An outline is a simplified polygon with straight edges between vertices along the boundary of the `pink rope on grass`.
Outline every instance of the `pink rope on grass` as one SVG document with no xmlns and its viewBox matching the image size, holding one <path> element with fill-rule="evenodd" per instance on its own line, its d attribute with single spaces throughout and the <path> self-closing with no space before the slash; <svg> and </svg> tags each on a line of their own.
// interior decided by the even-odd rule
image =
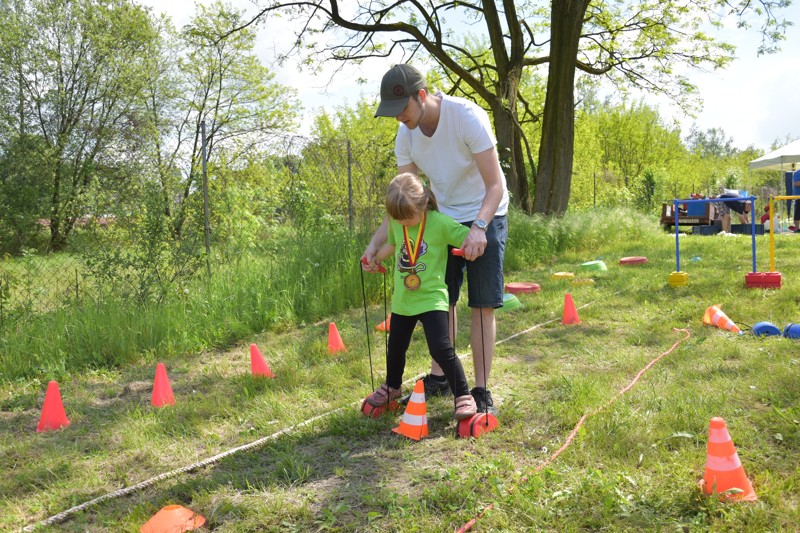
<svg viewBox="0 0 800 533">
<path fill-rule="evenodd" d="M 685 336 L 677 341 L 666 351 L 662 353 L 652 360 L 641 370 L 636 375 L 627 386 L 619 391 L 605 403 L 592 411 L 583 415 L 579 420 L 561 447 L 557 450 L 548 458 L 534 468 L 534 472 L 538 473 L 545 467 L 550 464 L 564 451 L 569 447 L 587 418 L 597 415 L 612 404 L 635 385 L 644 373 L 646 372 L 660 360 L 667 355 L 674 351 L 678 345 L 686 340 L 690 337 L 690 333 L 688 329 L 673 328 L 673 331 L 680 332 L 684 332 Z M 477 522 L 477 520 L 494 507 L 494 503 L 491 503 L 483 508 L 477 516 L 473 518 L 456 531 L 458 533 L 464 533 L 470 530 Z M 521 479 L 521 483 L 527 480 L 527 476 Z"/>
</svg>

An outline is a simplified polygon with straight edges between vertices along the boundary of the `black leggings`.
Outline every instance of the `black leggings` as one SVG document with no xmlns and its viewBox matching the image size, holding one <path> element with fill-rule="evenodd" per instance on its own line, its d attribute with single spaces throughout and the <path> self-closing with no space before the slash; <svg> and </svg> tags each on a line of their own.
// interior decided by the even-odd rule
<svg viewBox="0 0 800 533">
<path fill-rule="evenodd" d="M 450 341 L 448 329 L 448 313 L 444 311 L 431 311 L 413 316 L 405 316 L 392 313 L 388 342 L 387 365 L 387 383 L 390 387 L 398 389 L 402 386 L 402 378 L 406 362 L 406 355 L 417 320 L 422 323 L 428 346 L 431 355 L 438 365 L 444 370 L 445 376 L 453 392 L 456 397 L 469 394 L 469 388 L 462 365 Z"/>
</svg>

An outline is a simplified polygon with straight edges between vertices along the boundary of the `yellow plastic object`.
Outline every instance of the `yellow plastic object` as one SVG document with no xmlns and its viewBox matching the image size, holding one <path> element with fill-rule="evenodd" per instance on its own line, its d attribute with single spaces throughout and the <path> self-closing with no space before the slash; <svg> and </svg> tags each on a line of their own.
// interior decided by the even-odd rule
<svg viewBox="0 0 800 533">
<path fill-rule="evenodd" d="M 578 286 L 583 285 L 592 285 L 595 283 L 594 279 L 590 278 L 574 278 L 571 283 L 574 285 Z"/>
<path fill-rule="evenodd" d="M 688 272 L 672 272 L 669 277 L 668 282 L 671 287 L 682 287 L 688 285 Z"/>
<path fill-rule="evenodd" d="M 574 278 L 574 273 L 570 272 L 557 272 L 551 275 L 552 279 L 557 280 L 571 279 Z"/>
</svg>

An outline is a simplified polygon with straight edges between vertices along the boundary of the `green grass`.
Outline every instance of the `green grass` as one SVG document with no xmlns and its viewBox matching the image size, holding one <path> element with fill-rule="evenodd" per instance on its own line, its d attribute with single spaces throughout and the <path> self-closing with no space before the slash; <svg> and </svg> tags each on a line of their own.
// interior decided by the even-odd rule
<svg viewBox="0 0 800 533">
<path fill-rule="evenodd" d="M 207 310 L 224 309 L 232 316 L 221 323 L 222 311 L 205 321 L 182 323 L 190 313 L 147 335 L 172 339 L 172 353 L 155 352 L 110 365 L 62 369 L 59 382 L 71 425 L 62 431 L 35 433 L 47 377 L 19 378 L 0 384 L 0 530 L 19 528 L 99 496 L 270 435 L 326 412 L 340 410 L 255 448 L 79 512 L 53 529 L 69 531 L 135 531 L 162 506 L 178 503 L 201 513 L 214 531 L 453 531 L 494 503 L 477 522 L 477 531 L 731 531 L 791 531 L 799 522 L 796 457 L 800 448 L 800 344 L 795 340 L 734 335 L 700 324 L 705 307 L 717 303 L 741 327 L 766 319 L 781 327 L 799 318 L 800 236 L 779 239 L 776 266 L 783 273 L 785 287 L 772 291 L 744 289 L 744 274 L 750 270 L 750 240 L 746 237 L 682 237 L 681 256 L 702 258 L 682 265 L 689 274 L 689 287 L 670 289 L 666 280 L 675 267 L 674 236 L 661 232 L 653 222 L 634 219 L 617 230 L 619 213 L 589 213 L 557 223 L 513 218 L 507 281 L 536 281 L 543 287 L 541 293 L 519 296 L 524 308 L 499 314 L 496 355 L 490 383 L 501 410 L 499 429 L 476 440 L 457 439 L 450 402 L 438 398 L 428 401 L 430 438 L 416 443 L 390 432 L 398 417 L 367 419 L 354 407 L 371 389 L 367 337 L 378 383 L 383 373 L 383 337 L 371 328 L 382 320 L 380 277 L 368 277 L 370 334 L 366 336 L 358 277 L 347 287 L 356 297 L 314 293 L 319 284 L 338 283 L 324 278 L 284 287 L 287 303 L 277 314 L 295 314 L 296 327 L 289 321 L 272 321 L 258 334 L 241 333 L 253 326 L 247 288 L 264 281 L 253 266 L 252 281 L 220 280 L 230 297 L 209 300 Z M 709 418 L 722 415 L 760 500 L 752 503 L 724 503 L 700 495 L 696 484 L 703 474 Z M 155 410 L 149 404 L 155 361 L 165 360 L 176 397 L 176 406 Z M 602 257 L 610 270 L 594 275 L 595 285 L 576 286 L 549 278 L 556 271 L 576 271 L 580 263 Z M 216 328 L 218 337 L 229 331 L 227 347 L 181 352 L 177 345 L 196 327 Z M 249 342 L 256 342 L 278 378 L 259 381 L 249 376 Z M 672 329 L 688 327 L 692 336 L 653 366 L 627 394 L 611 402 L 641 369 L 683 337 Z M 428 364 L 422 335 L 415 335 L 405 376 L 424 372 Z M 348 351 L 331 357 L 326 350 L 327 323 L 336 321 Z M 572 293 L 582 324 L 560 325 L 565 291 Z M 548 465 L 542 465 L 562 445 L 582 415 L 591 413 L 570 446 Z M 467 313 L 462 309 L 458 352 L 468 353 Z M 326 314 L 318 301 L 298 310 L 296 302 L 313 294 L 336 309 Z M 649 263 L 620 268 L 619 257 L 645 254 Z M 766 239 L 759 238 L 759 269 L 768 270 Z M 473 365 L 464 359 L 470 382 Z"/>
</svg>

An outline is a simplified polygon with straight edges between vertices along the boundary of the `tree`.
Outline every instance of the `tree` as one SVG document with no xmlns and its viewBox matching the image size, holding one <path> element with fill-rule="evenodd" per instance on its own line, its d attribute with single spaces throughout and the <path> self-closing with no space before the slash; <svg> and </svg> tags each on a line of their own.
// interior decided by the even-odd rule
<svg viewBox="0 0 800 533">
<path fill-rule="evenodd" d="M 41 227 L 38 222 L 47 216 L 47 203 L 51 193 L 52 159 L 47 145 L 41 137 L 24 134 L 15 136 L 9 139 L 0 155 L 0 211 L 3 215 L 0 219 L 0 254 L 8 253 L 17 254 L 24 248 L 30 248 L 37 244 L 34 240 Z"/>
<path fill-rule="evenodd" d="M 720 67 L 732 58 L 732 46 L 717 42 L 702 31 L 703 23 L 715 23 L 730 13 L 745 24 L 752 13 L 763 19 L 764 51 L 770 51 L 789 23 L 776 18 L 773 11 L 789 4 L 789 0 L 751 0 L 621 1 L 560 0 L 547 3 L 517 2 L 513 0 L 470 2 L 450 1 L 422 4 L 414 0 L 348 3 L 345 7 L 337 0 L 312 0 L 292 2 L 277 1 L 264 8 L 246 27 L 272 13 L 289 14 L 299 22 L 294 49 L 307 51 L 310 58 L 360 62 L 369 57 L 388 57 L 396 52 L 407 58 L 425 54 L 431 57 L 454 79 L 454 89 L 468 92 L 487 104 L 493 117 L 499 151 L 515 203 L 528 210 L 531 206 L 526 174 L 521 123 L 537 119 L 520 97 L 520 86 L 525 69 L 548 65 L 548 79 L 535 184 L 534 212 L 563 214 L 569 199 L 574 138 L 574 91 L 577 72 L 605 76 L 622 85 L 663 92 L 684 103 L 693 97 L 691 86 L 673 70 L 678 62 L 693 67 Z M 463 29 L 480 31 L 480 37 L 488 54 L 471 55 Z M 337 42 L 315 38 L 323 32 L 339 32 Z M 528 166 L 533 173 L 534 162 L 528 160 Z"/>
<path fill-rule="evenodd" d="M 77 219 L 85 215 L 98 179 L 103 172 L 112 175 L 126 144 L 125 130 L 131 126 L 129 118 L 143 78 L 141 51 L 154 36 L 146 11 L 126 0 L 20 0 L 12 3 L 1 20 L 14 38 L 0 52 L 0 70 L 17 90 L 13 109 L 18 110 L 17 134 L 36 134 L 45 142 L 53 162 L 50 173 L 50 196 L 47 208 L 50 232 L 50 244 L 55 250 L 63 247 Z"/>
<path fill-rule="evenodd" d="M 162 40 L 154 45 L 150 59 L 151 71 L 158 74 L 149 78 L 145 92 L 148 156 L 148 166 L 156 171 L 161 186 L 164 215 L 171 219 L 174 235 L 180 237 L 192 210 L 201 205 L 202 151 L 201 122 L 206 124 L 206 161 L 211 162 L 223 153 L 227 165 L 247 164 L 253 152 L 294 127 L 298 109 L 293 91 L 274 82 L 274 74 L 261 64 L 255 54 L 255 33 L 250 30 L 240 31 L 226 39 L 219 37 L 242 23 L 242 13 L 221 2 L 207 6 L 199 5 L 191 24 L 176 35 L 168 23 L 161 21 Z"/>
</svg>

